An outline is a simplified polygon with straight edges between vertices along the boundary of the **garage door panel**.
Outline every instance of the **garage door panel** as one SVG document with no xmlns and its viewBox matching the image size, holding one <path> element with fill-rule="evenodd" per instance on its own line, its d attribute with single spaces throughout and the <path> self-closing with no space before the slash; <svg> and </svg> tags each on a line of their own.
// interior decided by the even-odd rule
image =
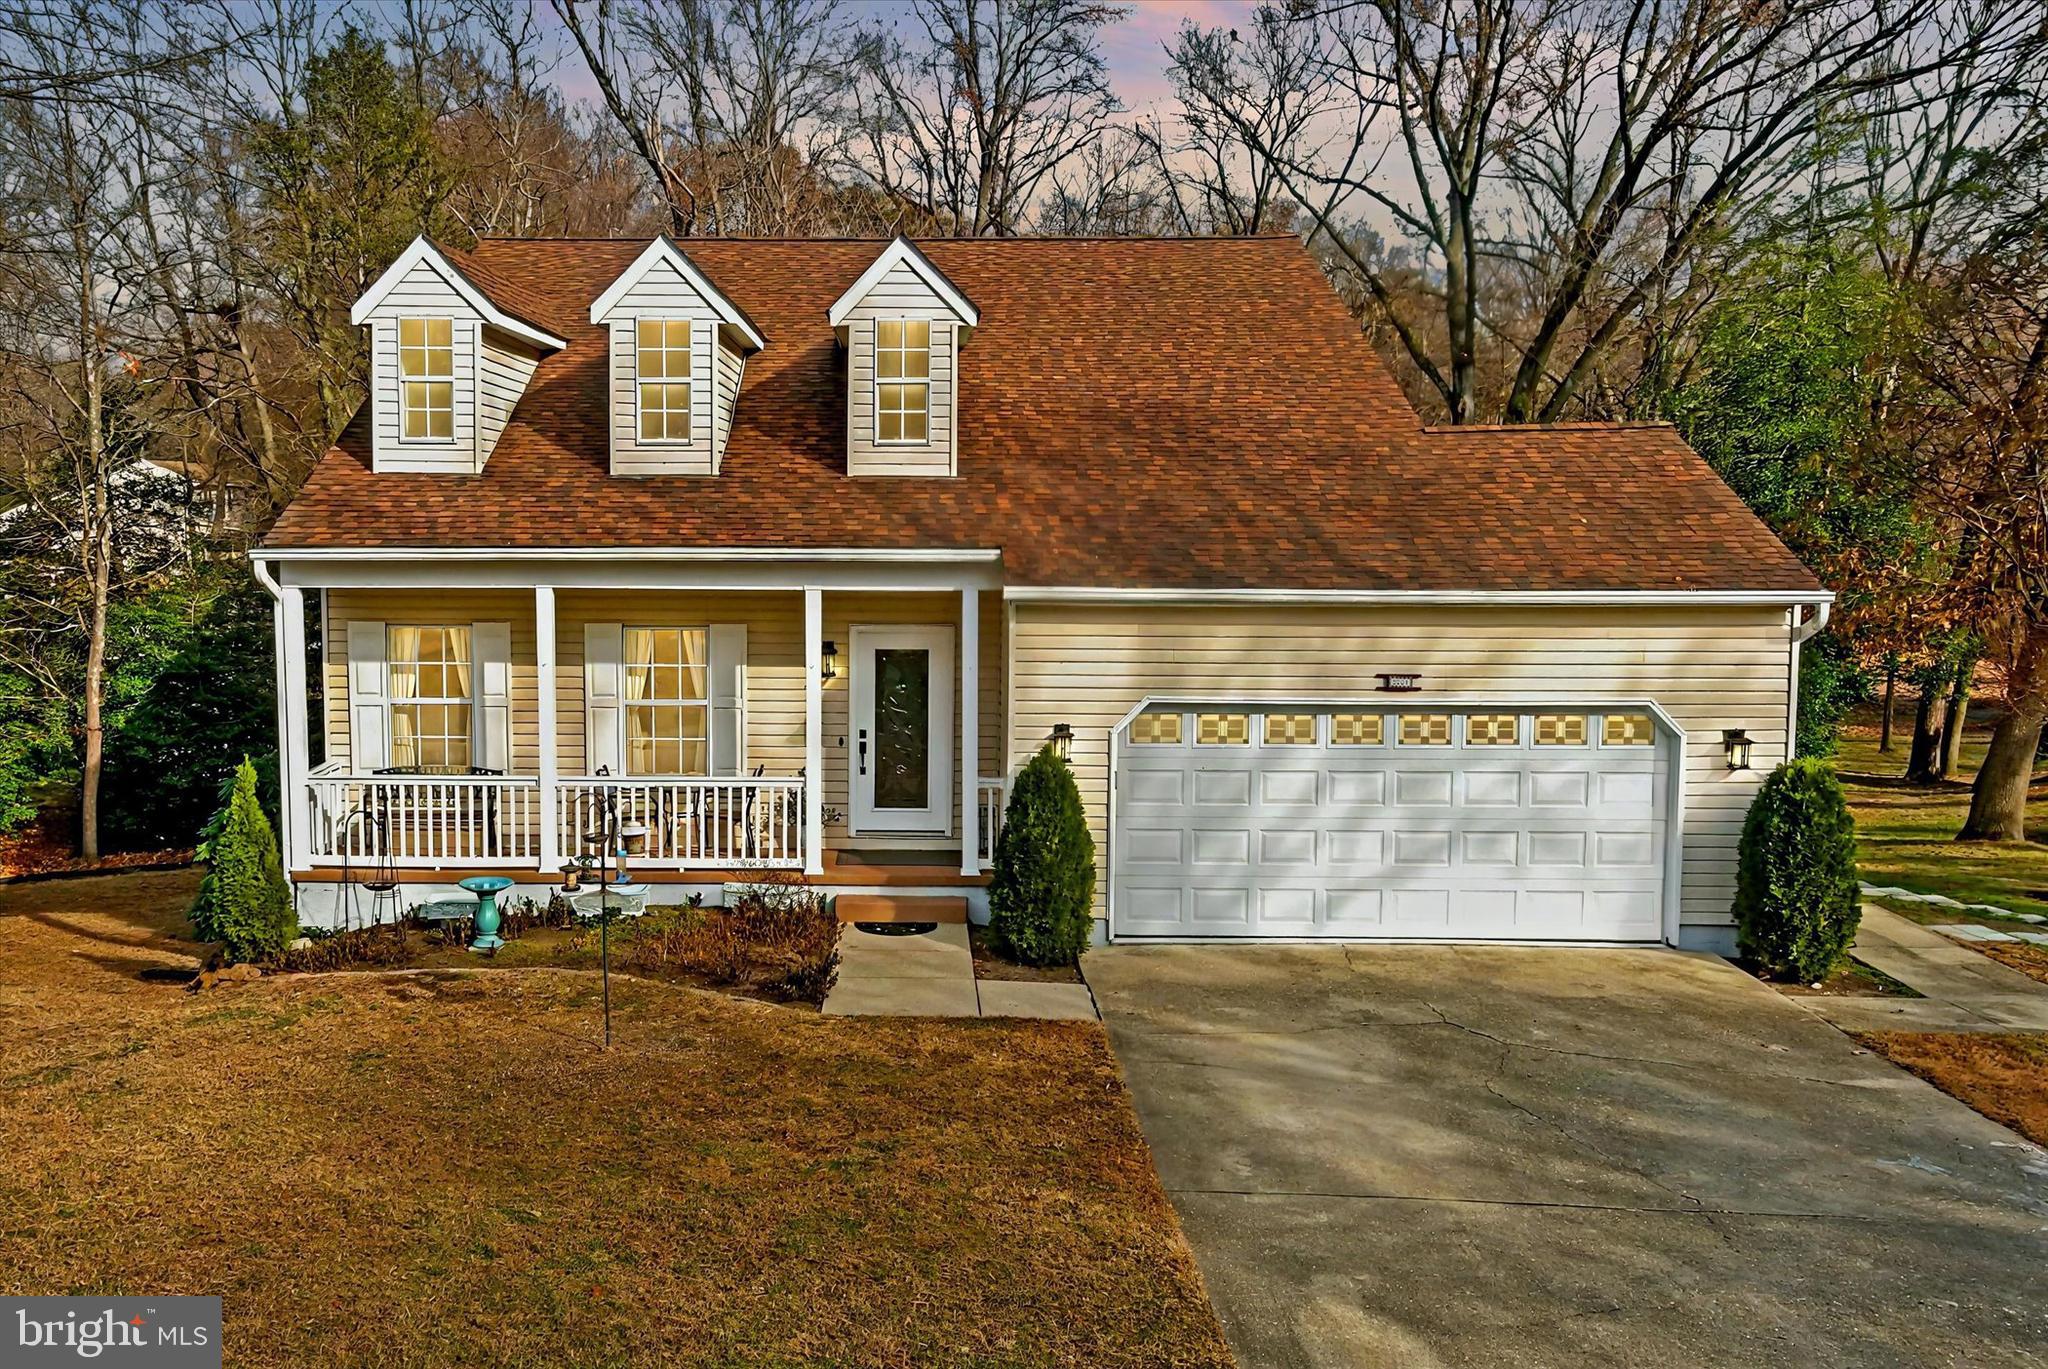
<svg viewBox="0 0 2048 1369">
<path fill-rule="evenodd" d="M 1515 726 L 1472 724 L 1455 708 L 1449 744 L 1401 746 L 1397 709 L 1334 709 L 1350 721 L 1320 715 L 1305 729 L 1298 706 L 1270 730 L 1259 706 L 1219 701 L 1215 710 L 1247 717 L 1249 742 L 1239 745 L 1121 745 L 1118 756 L 1117 813 L 1111 851 L 1115 932 L 1120 936 L 1554 940 L 1657 940 L 1662 926 L 1667 745 L 1615 747 L 1603 743 L 1597 710 L 1585 718 L 1583 745 L 1537 746 L 1533 716 L 1524 712 Z M 1381 742 L 1353 722 L 1360 712 L 1382 714 Z M 1193 717 L 1183 718 L 1183 735 L 1194 735 Z"/>
</svg>

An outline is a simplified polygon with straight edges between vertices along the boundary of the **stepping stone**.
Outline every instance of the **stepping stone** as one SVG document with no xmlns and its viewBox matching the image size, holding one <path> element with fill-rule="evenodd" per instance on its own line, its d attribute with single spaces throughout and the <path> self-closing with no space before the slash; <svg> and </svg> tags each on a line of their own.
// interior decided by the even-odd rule
<svg viewBox="0 0 2048 1369">
<path fill-rule="evenodd" d="M 983 980 L 978 984 L 981 1016 L 1074 1020 L 1096 1020 L 1097 1014 L 1090 990 L 1084 984 Z"/>
<path fill-rule="evenodd" d="M 2002 931 L 1973 924 L 1935 926 L 1932 930 L 1960 941 L 1985 942 L 2010 942 L 2014 937 Z"/>
<path fill-rule="evenodd" d="M 1923 894 L 1917 896 L 1920 901 L 1940 907 L 1961 910 L 1965 910 L 1965 905 L 1959 901 L 1940 894 Z"/>
<path fill-rule="evenodd" d="M 1964 906 L 1969 911 L 2001 918 L 2016 918 L 2018 914 L 1999 906 L 1980 903 L 1971 903 Z"/>
<path fill-rule="evenodd" d="M 2048 933 L 2025 931 L 2014 933 L 2016 938 L 2024 942 L 2040 946 L 2048 946 Z"/>
<path fill-rule="evenodd" d="M 2019 920 L 2032 924 L 2039 924 L 2048 921 L 2048 917 L 2041 914 L 2026 912 L 2016 912 L 2009 915 Z"/>
<path fill-rule="evenodd" d="M 1911 891 L 1903 888 L 1887 886 L 1877 886 L 1866 884 L 1862 886 L 1862 893 L 1868 896 L 1879 897 L 1888 897 L 1911 901 L 1917 901 L 1921 896 Z"/>
</svg>

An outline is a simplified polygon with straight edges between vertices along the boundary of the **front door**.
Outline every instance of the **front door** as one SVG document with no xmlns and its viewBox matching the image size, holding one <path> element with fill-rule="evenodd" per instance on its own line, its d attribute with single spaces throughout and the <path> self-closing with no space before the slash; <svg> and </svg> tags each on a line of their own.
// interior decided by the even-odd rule
<svg viewBox="0 0 2048 1369">
<path fill-rule="evenodd" d="M 952 826 L 953 632 L 949 626 L 856 627 L 852 631 L 850 785 L 851 822 L 854 833 L 948 834 Z"/>
</svg>

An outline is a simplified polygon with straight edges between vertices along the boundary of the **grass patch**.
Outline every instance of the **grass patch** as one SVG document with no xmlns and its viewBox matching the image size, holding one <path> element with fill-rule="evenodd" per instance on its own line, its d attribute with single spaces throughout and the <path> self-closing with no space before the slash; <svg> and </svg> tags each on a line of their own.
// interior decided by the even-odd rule
<svg viewBox="0 0 2048 1369">
<path fill-rule="evenodd" d="M 1857 1034 L 1858 1042 L 1931 1083 L 1991 1119 L 2009 1127 L 2039 1144 L 2048 1145 L 2048 1037 L 2037 1034 L 1900 1033 Z"/>
<path fill-rule="evenodd" d="M 1923 996 L 1903 982 L 1875 967 L 1852 959 L 1848 960 L 1824 981 L 1819 984 L 1780 980 L 1763 971 L 1753 962 L 1738 959 L 1737 964 L 1755 977 L 1789 995 L 1798 996 L 1889 996 L 1918 998 Z"/>
<path fill-rule="evenodd" d="M 2033 840 L 2026 843 L 1960 843 L 1953 840 L 1968 813 L 1969 780 L 1982 760 L 1990 729 L 1976 726 L 1965 731 L 1961 780 L 1935 786 L 1905 786 L 1902 781 L 1910 723 L 1896 736 L 1893 754 L 1879 753 L 1874 713 L 1861 714 L 1845 730 L 1835 762 L 1844 783 L 1858 831 L 1859 864 L 1864 882 L 1942 894 L 1966 903 L 1979 902 L 2048 916 L 2048 825 L 2041 813 L 2047 771 L 2035 782 Z M 1938 910 L 1927 910 L 1946 922 L 1973 920 Z M 1905 906 L 1887 905 L 1902 914 L 1924 922 Z"/>
<path fill-rule="evenodd" d="M 160 884 L 124 888 L 133 877 L 46 885 L 0 898 L 0 1018 L 8 1023 L 8 1069 L 0 1084 L 0 1208 L 9 1215 L 0 1293 L 166 1289 L 223 1295 L 230 1361 L 239 1364 L 627 1365 L 718 1364 L 1226 1365 L 1229 1357 L 1097 1024 L 844 1020 L 638 980 L 614 981 L 616 1049 L 601 1052 L 590 976 L 545 969 L 528 973 L 278 976 L 195 995 L 139 977 L 141 966 L 197 961 Z"/>
</svg>

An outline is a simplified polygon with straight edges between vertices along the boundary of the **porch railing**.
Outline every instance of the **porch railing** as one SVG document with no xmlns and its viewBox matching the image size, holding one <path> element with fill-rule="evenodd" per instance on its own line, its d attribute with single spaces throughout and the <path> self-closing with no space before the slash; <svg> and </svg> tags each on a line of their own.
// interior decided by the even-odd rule
<svg viewBox="0 0 2048 1369">
<path fill-rule="evenodd" d="M 977 781 L 978 848 L 980 864 L 985 870 L 992 865 L 1005 811 L 1007 783 L 1002 778 L 983 778 Z"/>
<path fill-rule="evenodd" d="M 804 781 L 799 778 L 759 778 L 655 780 L 585 777 L 558 781 L 554 817 L 558 849 L 567 855 L 587 852 L 586 834 L 598 830 L 598 817 L 608 796 L 616 804 L 622 822 L 636 822 L 647 827 L 646 854 L 630 858 L 633 864 L 647 868 L 720 868 L 801 869 L 804 865 Z"/>
<path fill-rule="evenodd" d="M 320 863 L 374 864 L 387 852 L 391 866 L 416 868 L 458 864 L 532 864 L 539 859 L 541 828 L 540 785 L 535 778 L 488 776 L 386 776 L 349 774 L 324 766 L 306 781 L 307 830 L 302 840 L 309 858 Z"/>
</svg>

